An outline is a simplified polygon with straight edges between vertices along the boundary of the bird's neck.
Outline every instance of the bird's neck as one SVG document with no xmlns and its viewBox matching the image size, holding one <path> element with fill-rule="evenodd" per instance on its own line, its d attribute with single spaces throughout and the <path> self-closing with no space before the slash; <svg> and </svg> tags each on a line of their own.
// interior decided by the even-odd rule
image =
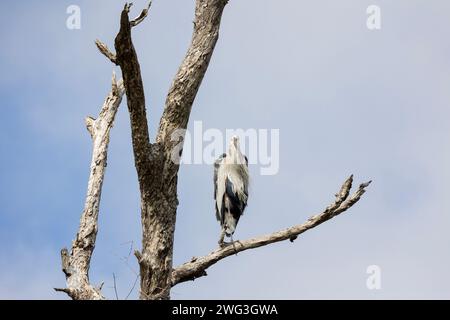
<svg viewBox="0 0 450 320">
<path fill-rule="evenodd" d="M 230 159 L 232 164 L 243 164 L 242 160 L 243 161 L 244 160 L 241 154 L 236 150 L 229 150 Z"/>
</svg>

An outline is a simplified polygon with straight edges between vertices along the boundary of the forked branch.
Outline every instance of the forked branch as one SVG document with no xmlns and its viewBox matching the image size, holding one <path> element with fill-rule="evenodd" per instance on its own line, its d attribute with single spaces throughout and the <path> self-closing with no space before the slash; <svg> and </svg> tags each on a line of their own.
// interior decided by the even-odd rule
<svg viewBox="0 0 450 320">
<path fill-rule="evenodd" d="M 178 143 L 178 138 L 184 138 L 184 134 L 175 139 L 172 135 L 177 132 L 181 133 L 180 129 L 186 129 L 189 119 L 193 103 L 207 70 L 218 39 L 221 21 L 223 12 L 228 0 L 196 0 L 194 27 L 191 43 L 173 81 L 166 99 L 164 112 L 161 118 L 156 141 L 162 144 L 166 155 L 166 162 L 164 175 L 167 180 L 173 180 L 178 172 L 179 166 L 171 160 L 171 154 Z M 174 184 L 169 187 L 169 193 L 176 193 L 176 185 Z"/>
<path fill-rule="evenodd" d="M 195 279 L 207 275 L 206 269 L 223 259 L 227 257 L 246 250 L 260 247 L 285 240 L 289 240 L 292 242 L 302 233 L 319 225 L 324 222 L 329 220 L 352 207 L 355 203 L 359 201 L 362 196 L 365 192 L 371 181 L 361 184 L 357 190 L 350 196 L 350 191 L 352 187 L 353 179 L 351 175 L 343 184 L 340 191 L 336 195 L 336 200 L 321 213 L 313 216 L 304 223 L 270 234 L 243 241 L 235 241 L 233 245 L 229 245 L 225 247 L 217 249 L 206 256 L 194 258 L 189 262 L 185 263 L 173 270 L 172 275 L 172 287 L 179 283 Z"/>
<path fill-rule="evenodd" d="M 144 20 L 147 16 L 149 11 L 152 4 L 152 1 L 149 1 L 149 3 L 147 7 L 142 10 L 140 15 L 131 21 L 130 22 L 131 27 L 135 27 L 136 26 Z"/>
<path fill-rule="evenodd" d="M 125 90 L 122 81 L 117 82 L 113 73 L 112 84 L 112 89 L 105 101 L 102 108 L 98 120 L 91 117 L 86 117 L 86 126 L 92 138 L 93 144 L 93 152 L 90 169 L 90 173 L 87 192 L 84 209 L 81 217 L 79 229 L 75 239 L 72 244 L 71 253 L 65 248 L 61 250 L 62 265 L 62 269 L 66 276 L 67 288 L 54 290 L 67 293 L 72 298 L 76 300 L 96 299 L 104 299 L 99 289 L 90 284 L 88 274 L 91 258 L 94 250 L 98 228 L 98 220 L 100 201 L 105 170 L 107 163 L 107 153 L 109 142 L 109 136 L 118 108 L 120 104 Z"/>
<path fill-rule="evenodd" d="M 116 55 L 112 52 L 110 50 L 107 46 L 106 44 L 97 39 L 95 42 L 95 43 L 97 47 L 100 52 L 101 53 L 110 60 L 113 64 L 117 65 L 118 64 Z"/>
</svg>

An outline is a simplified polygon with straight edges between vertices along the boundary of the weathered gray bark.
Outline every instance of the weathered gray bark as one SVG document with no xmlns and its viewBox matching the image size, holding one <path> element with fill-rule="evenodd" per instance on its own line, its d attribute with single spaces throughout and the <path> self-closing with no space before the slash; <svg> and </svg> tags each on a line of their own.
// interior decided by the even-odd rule
<svg viewBox="0 0 450 320">
<path fill-rule="evenodd" d="M 78 300 L 93 299 L 103 299 L 99 288 L 92 286 L 89 282 L 89 270 L 91 257 L 94 249 L 98 228 L 98 218 L 100 202 L 105 170 L 107 163 L 107 153 L 109 141 L 109 134 L 113 124 L 115 116 L 122 99 L 124 93 L 124 89 L 122 81 L 117 82 L 113 74 L 112 83 L 112 89 L 104 103 L 99 116 L 96 120 L 90 117 L 86 117 L 86 126 L 92 138 L 93 144 L 93 149 L 87 193 L 84 210 L 81 217 L 79 229 L 76 238 L 73 242 L 71 252 L 65 248 L 61 250 L 62 268 L 66 276 L 67 288 L 55 290 L 65 292 L 71 297 Z"/>
<path fill-rule="evenodd" d="M 156 297 L 169 298 L 171 283 L 173 247 L 177 204 L 177 181 L 179 165 L 172 161 L 172 151 L 179 140 L 171 141 L 172 133 L 180 129 L 186 129 L 194 100 L 207 69 L 212 54 L 219 35 L 219 30 L 222 13 L 227 1 L 223 0 L 196 0 L 194 28 L 191 44 L 170 88 L 166 101 L 164 112 L 161 118 L 159 131 L 156 140 L 156 144 L 162 154 L 161 162 L 154 166 L 160 174 L 150 189 L 154 193 L 153 200 L 147 204 L 147 214 L 142 216 L 143 234 L 143 244 L 142 253 L 139 257 L 141 268 L 141 298 Z"/>
<path fill-rule="evenodd" d="M 132 25 L 128 17 L 129 6 L 126 6 L 121 15 L 121 23 L 120 30 L 115 40 L 115 46 L 117 54 L 117 63 L 121 68 L 124 79 L 131 124 L 133 149 L 141 196 L 141 217 L 143 230 L 142 247 L 142 253 L 136 252 L 140 268 L 141 290 L 140 295 L 141 299 L 168 299 L 170 288 L 167 284 L 167 274 L 170 274 L 172 265 L 172 250 L 174 227 L 170 222 L 176 214 L 176 204 L 165 192 L 165 183 L 162 179 L 163 163 L 163 155 L 157 144 L 150 144 L 147 121 L 144 91 L 138 59 L 131 38 L 131 29 Z"/>
</svg>

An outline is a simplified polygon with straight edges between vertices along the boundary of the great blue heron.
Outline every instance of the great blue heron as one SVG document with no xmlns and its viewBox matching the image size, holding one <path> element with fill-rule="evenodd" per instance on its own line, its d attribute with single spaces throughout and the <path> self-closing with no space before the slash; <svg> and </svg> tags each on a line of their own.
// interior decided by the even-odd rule
<svg viewBox="0 0 450 320">
<path fill-rule="evenodd" d="M 241 153 L 238 136 L 232 136 L 229 146 L 228 153 L 224 154 L 217 159 L 214 165 L 214 187 L 215 189 L 214 196 L 216 204 L 216 215 L 217 219 L 220 223 L 222 228 L 219 241 L 219 245 L 224 245 L 224 239 L 225 235 L 230 237 L 233 242 L 232 236 L 235 232 L 236 226 L 247 204 L 249 179 L 248 164 L 247 157 Z"/>
</svg>

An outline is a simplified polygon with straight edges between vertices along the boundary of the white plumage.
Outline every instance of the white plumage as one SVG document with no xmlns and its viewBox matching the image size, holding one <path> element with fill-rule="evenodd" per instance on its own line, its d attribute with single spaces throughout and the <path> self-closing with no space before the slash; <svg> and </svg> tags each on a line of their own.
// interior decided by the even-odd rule
<svg viewBox="0 0 450 320">
<path fill-rule="evenodd" d="M 215 162 L 214 175 L 215 194 L 214 195 L 216 203 L 216 216 L 221 225 L 222 230 L 219 243 L 222 244 L 225 235 L 231 237 L 234 233 L 240 217 L 243 213 L 247 204 L 248 196 L 249 175 L 247 158 L 240 152 L 239 138 L 235 136 L 231 140 L 229 146 L 228 153 L 224 154 Z"/>
</svg>

